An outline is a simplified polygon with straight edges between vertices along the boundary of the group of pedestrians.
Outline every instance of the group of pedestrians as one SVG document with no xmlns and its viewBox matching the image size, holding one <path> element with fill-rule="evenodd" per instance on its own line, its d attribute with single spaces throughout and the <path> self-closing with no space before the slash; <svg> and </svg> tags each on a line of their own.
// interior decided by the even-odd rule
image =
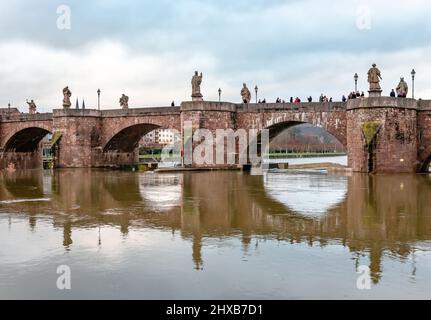
<svg viewBox="0 0 431 320">
<path fill-rule="evenodd" d="M 343 95 L 341 100 L 342 102 L 346 102 L 347 100 L 363 98 L 365 97 L 365 95 L 364 91 L 361 92 L 357 91 L 353 91 L 349 93 L 347 97 Z M 332 97 L 328 97 L 322 93 L 319 98 L 319 102 L 333 102 L 333 98 Z M 294 98 L 290 96 L 289 102 L 295 104 L 301 103 L 301 99 L 298 97 Z M 406 95 L 401 95 L 396 93 L 395 89 L 392 89 L 390 93 L 390 97 L 406 97 Z M 283 99 L 277 97 L 275 103 L 285 103 L 287 102 Z M 308 95 L 307 100 L 309 103 L 313 102 L 313 97 L 309 96 Z M 266 103 L 266 99 L 261 100 L 259 99 L 258 103 Z"/>
<path fill-rule="evenodd" d="M 358 91 L 353 91 L 350 93 L 349 94 L 347 98 L 347 99 L 351 100 L 350 99 L 362 98 L 366 96 L 365 95 L 363 91 L 361 93 Z M 343 96 L 344 98 L 343 102 L 347 101 L 346 100 L 344 94 Z"/>
<path fill-rule="evenodd" d="M 319 98 L 319 102 L 333 102 L 333 98 L 331 97 L 328 98 L 325 94 L 324 96 L 323 93 L 322 93 Z"/>
<path fill-rule="evenodd" d="M 296 104 L 301 103 L 301 99 L 298 97 L 294 98 L 292 97 L 291 96 L 289 101 L 290 103 L 294 103 Z M 276 103 L 281 103 L 283 104 L 287 102 L 285 100 L 278 97 L 277 98 L 275 102 Z M 258 101 L 259 105 L 261 103 L 266 103 L 266 99 L 261 100 L 260 98 Z M 312 97 L 307 98 L 309 99 Z M 311 102 L 310 99 L 309 102 Z"/>
<path fill-rule="evenodd" d="M 319 98 L 319 102 L 333 102 L 333 98 L 331 97 L 329 98 L 325 95 L 321 94 L 321 95 Z M 290 103 L 294 104 L 298 104 L 302 102 L 302 100 L 298 97 L 290 97 L 289 102 Z M 285 104 L 286 102 L 285 100 L 278 97 L 277 96 L 275 103 L 280 103 Z M 313 100 L 312 96 L 308 96 L 306 100 L 310 103 L 314 101 Z M 266 103 L 266 99 L 261 100 L 260 98 L 258 101 L 259 104 L 264 103 Z"/>
</svg>

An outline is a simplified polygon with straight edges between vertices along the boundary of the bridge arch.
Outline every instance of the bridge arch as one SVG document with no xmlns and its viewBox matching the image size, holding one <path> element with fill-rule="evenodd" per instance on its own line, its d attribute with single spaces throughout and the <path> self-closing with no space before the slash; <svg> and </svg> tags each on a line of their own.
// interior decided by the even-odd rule
<svg viewBox="0 0 431 320">
<path fill-rule="evenodd" d="M 10 134 L 5 140 L 4 149 L 3 147 L 4 152 L 19 152 L 23 153 L 32 152 L 36 151 L 41 140 L 48 134 L 52 133 L 50 128 L 43 126 L 38 127 L 28 127 L 17 131 Z"/>
<path fill-rule="evenodd" d="M 132 125 L 122 129 L 114 134 L 107 142 L 103 148 L 103 152 L 114 152 L 129 153 L 133 152 L 138 147 L 138 143 L 144 135 L 162 127 L 158 125 L 152 124 L 143 123 L 145 124 L 138 124 Z"/>
<path fill-rule="evenodd" d="M 315 114 L 309 114 L 304 113 L 299 117 L 295 117 L 294 114 L 292 118 L 288 117 L 273 117 L 268 121 L 266 121 L 264 128 L 269 130 L 270 138 L 270 142 L 278 135 L 285 130 L 298 125 L 307 124 L 317 127 L 328 133 L 339 141 L 344 147 L 346 150 L 347 146 L 345 120 L 337 118 L 324 117 L 320 115 L 317 118 Z"/>
<path fill-rule="evenodd" d="M 270 124 L 265 128 L 258 130 L 257 135 L 253 140 L 249 140 L 247 148 L 243 151 L 248 153 L 244 158 L 248 158 L 250 165 L 251 160 L 250 156 L 252 151 L 252 146 L 254 146 L 253 150 L 254 149 L 258 156 L 262 156 L 262 152 L 268 153 L 271 148 L 271 142 L 280 134 L 285 130 L 300 125 L 307 124 L 321 129 L 334 138 L 342 145 L 345 152 L 347 152 L 346 141 L 341 140 L 337 136 L 333 134 L 326 128 L 322 128 L 321 126 L 307 122 L 295 120 L 288 120 L 286 121 L 282 121 Z M 269 136 L 269 143 L 266 147 L 266 150 L 261 149 L 265 146 L 262 143 L 262 134 L 263 130 L 268 130 Z"/>
<path fill-rule="evenodd" d="M 52 121 L 31 121 L 27 122 L 23 121 L 13 121 L 11 122 L 2 123 L 1 130 L 7 134 L 1 137 L 0 167 L 5 168 L 12 164 L 17 169 L 33 169 L 42 168 L 43 162 L 42 149 L 40 147 L 42 139 L 48 134 L 52 133 Z"/>
<path fill-rule="evenodd" d="M 302 103 L 297 105 L 287 104 L 276 104 L 258 105 L 255 107 L 250 107 L 238 111 L 238 127 L 243 128 L 247 130 L 253 128 L 260 129 L 270 129 L 270 138 L 272 139 L 284 130 L 299 124 L 309 124 L 323 129 L 334 137 L 347 149 L 347 116 L 345 103 Z"/>
<path fill-rule="evenodd" d="M 145 111 L 145 115 L 140 113 L 142 110 L 129 116 L 115 117 L 107 117 L 103 119 L 103 127 L 101 143 L 102 149 L 104 153 L 112 152 L 121 153 L 131 153 L 135 151 L 141 138 L 148 133 L 159 128 L 168 129 L 175 129 L 181 132 L 180 115 L 179 110 L 170 108 L 159 108 L 160 110 L 153 110 Z"/>
<path fill-rule="evenodd" d="M 294 120 L 285 120 L 287 121 L 282 121 L 269 124 L 267 127 L 263 128 L 263 130 L 269 130 L 269 143 L 268 148 L 270 148 L 271 142 L 280 134 L 284 131 L 290 128 L 300 125 L 307 124 L 319 128 L 327 133 L 338 141 L 344 148 L 344 150 L 347 150 L 346 143 L 345 139 L 336 132 L 318 125 L 309 122 Z M 258 135 L 254 141 L 249 141 L 248 150 L 252 144 L 257 144 L 258 148 L 258 152 L 260 155 L 261 151 L 261 138 L 262 130 L 259 130 Z"/>
<path fill-rule="evenodd" d="M 272 124 L 265 128 L 265 129 L 269 130 L 269 137 L 270 143 L 280 134 L 284 131 L 290 128 L 301 125 L 307 124 L 317 128 L 319 128 L 323 131 L 324 131 L 334 138 L 343 145 L 344 149 L 348 149 L 346 147 L 346 143 L 343 136 L 340 136 L 340 133 L 336 131 L 331 130 L 331 128 L 327 128 L 308 122 L 299 121 L 293 120 L 294 121 L 288 120 L 287 121 L 283 121 Z"/>
</svg>

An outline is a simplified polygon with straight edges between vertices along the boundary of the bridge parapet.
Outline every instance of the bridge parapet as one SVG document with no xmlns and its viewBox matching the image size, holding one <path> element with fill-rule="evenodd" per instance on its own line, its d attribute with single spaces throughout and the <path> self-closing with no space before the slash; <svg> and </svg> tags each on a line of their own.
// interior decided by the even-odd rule
<svg viewBox="0 0 431 320">
<path fill-rule="evenodd" d="M 203 101 L 189 101 L 185 102 L 181 102 L 181 110 L 182 112 L 189 111 L 213 111 L 218 112 L 216 111 L 224 112 L 222 111 L 229 112 L 236 112 L 238 107 L 238 104 L 227 102 L 223 102 Z"/>
<path fill-rule="evenodd" d="M 101 111 L 100 111 L 93 109 L 57 109 L 53 110 L 53 117 L 84 117 L 82 116 L 91 117 L 100 117 Z"/>
<path fill-rule="evenodd" d="M 0 121 L 3 122 L 14 122 L 33 121 L 48 121 L 53 119 L 53 114 L 51 113 L 32 114 L 26 113 L 20 113 L 22 114 L 1 115 L 0 117 Z"/>
<path fill-rule="evenodd" d="M 390 108 L 415 110 L 417 110 L 419 106 L 417 100 L 409 98 L 380 97 L 375 97 L 371 98 L 352 99 L 347 102 L 347 110 L 362 109 L 369 109 Z"/>
<path fill-rule="evenodd" d="M 296 103 L 261 103 L 239 104 L 227 102 L 196 101 L 193 102 L 183 102 L 181 105 L 181 111 L 215 111 L 238 112 L 251 112 L 274 111 L 310 112 L 346 111 L 346 102 L 307 102 L 295 104 Z"/>
<path fill-rule="evenodd" d="M 419 111 L 431 111 L 431 100 L 420 100 L 418 101 L 419 107 Z"/>
<path fill-rule="evenodd" d="M 102 117 L 106 117 L 137 116 L 144 116 L 159 115 L 178 114 L 181 112 L 180 107 L 150 107 L 146 108 L 138 108 L 124 109 L 120 109 L 104 110 L 100 112 Z"/>
<path fill-rule="evenodd" d="M 60 109 L 54 110 L 54 117 L 127 117 L 146 116 L 157 115 L 180 114 L 180 107 L 150 107 L 148 108 L 140 108 L 122 109 L 100 110 L 90 109 Z"/>
<path fill-rule="evenodd" d="M 282 111 L 305 112 L 321 112 L 342 111 L 346 111 L 346 102 L 305 102 L 301 103 L 269 103 L 247 104 L 238 104 L 238 112 L 257 112 L 274 110 L 277 111 Z"/>
</svg>

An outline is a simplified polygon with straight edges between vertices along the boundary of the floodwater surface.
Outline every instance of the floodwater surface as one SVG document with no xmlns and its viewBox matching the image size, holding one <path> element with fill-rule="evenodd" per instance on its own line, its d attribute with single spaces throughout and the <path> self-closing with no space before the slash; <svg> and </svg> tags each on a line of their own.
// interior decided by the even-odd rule
<svg viewBox="0 0 431 320">
<path fill-rule="evenodd" d="M 79 169 L 71 170 L 18 172 L 0 175 L 0 298 L 77 299 L 96 298 L 145 299 L 320 299 L 431 298 L 431 177 L 426 175 L 335 175 L 317 171 L 305 172 L 271 171 L 260 177 L 238 172 L 139 173 Z M 58 266 L 70 267 L 71 290 L 58 290 Z"/>
</svg>

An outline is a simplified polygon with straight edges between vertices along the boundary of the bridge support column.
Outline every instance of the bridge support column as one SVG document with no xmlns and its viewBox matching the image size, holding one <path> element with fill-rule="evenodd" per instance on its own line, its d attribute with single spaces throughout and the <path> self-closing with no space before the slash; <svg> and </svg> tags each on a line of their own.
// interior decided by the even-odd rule
<svg viewBox="0 0 431 320">
<path fill-rule="evenodd" d="M 238 166 L 235 164 L 228 164 L 226 153 L 227 149 L 225 140 L 224 157 L 225 160 L 223 164 L 216 162 L 216 150 L 215 146 L 216 140 L 216 129 L 231 129 L 235 131 L 237 128 L 236 122 L 237 120 L 236 105 L 232 103 L 221 102 L 192 101 L 194 102 L 183 102 L 181 105 L 181 134 L 183 141 L 183 147 L 187 138 L 184 131 L 188 124 L 191 124 L 193 133 L 195 133 L 197 129 L 206 129 L 210 131 L 212 135 L 214 144 L 212 149 L 213 153 L 212 159 L 210 159 L 209 163 L 197 164 L 194 158 L 188 155 L 188 159 L 192 159 L 192 163 L 184 163 L 184 159 L 187 159 L 187 153 L 194 152 L 196 147 L 202 142 L 193 139 L 192 149 L 184 148 L 183 153 L 183 164 L 187 167 L 200 167 L 223 168 L 229 169 Z"/>
<path fill-rule="evenodd" d="M 98 160 L 97 152 L 95 150 L 98 146 L 101 127 L 100 112 L 95 110 L 81 110 L 78 112 L 75 110 L 55 110 L 53 116 L 53 131 L 57 133 L 62 133 L 62 137 L 59 143 L 59 148 L 58 159 L 56 159 L 56 166 L 62 168 L 93 167 Z"/>
<path fill-rule="evenodd" d="M 418 104 L 416 100 L 403 98 L 375 97 L 371 98 L 355 99 L 349 101 L 347 105 L 347 145 L 349 166 L 356 172 L 387 173 L 413 173 L 417 171 L 418 164 L 417 159 L 417 116 Z"/>
<path fill-rule="evenodd" d="M 11 163 L 15 169 L 23 170 L 32 169 L 42 169 L 42 151 L 39 146 L 35 151 L 31 152 L 4 152 L 0 153 L 0 168 L 7 168 Z"/>
<path fill-rule="evenodd" d="M 132 152 L 104 152 L 100 149 L 101 150 L 93 150 L 93 153 L 97 161 L 92 165 L 96 167 L 115 168 L 127 167 L 135 165 L 139 162 L 139 149 Z"/>
</svg>

